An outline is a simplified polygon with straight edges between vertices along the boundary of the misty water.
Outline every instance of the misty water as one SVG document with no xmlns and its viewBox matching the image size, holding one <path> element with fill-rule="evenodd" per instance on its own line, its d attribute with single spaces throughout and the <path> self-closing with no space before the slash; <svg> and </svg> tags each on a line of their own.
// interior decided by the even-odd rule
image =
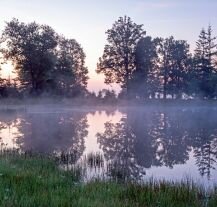
<svg viewBox="0 0 217 207">
<path fill-rule="evenodd" d="M 77 108 L 46 105 L 47 106 L 28 106 L 21 110 L 9 108 L 0 111 L 0 135 L 1 149 L 18 149 L 21 151 L 28 151 L 53 154 L 60 157 L 64 158 L 61 167 L 82 166 L 84 172 L 83 176 L 86 180 L 96 178 L 108 178 L 121 173 L 126 177 L 135 180 L 145 180 L 151 177 L 158 179 L 175 180 L 180 180 L 187 177 L 192 179 L 207 186 L 211 186 L 217 183 L 217 108 L 211 107 L 168 107 L 160 108 L 148 107 L 144 108 L 138 107 L 111 109 L 104 110 L 100 109 Z M 65 156 L 66 154 L 70 154 L 70 158 Z"/>
</svg>

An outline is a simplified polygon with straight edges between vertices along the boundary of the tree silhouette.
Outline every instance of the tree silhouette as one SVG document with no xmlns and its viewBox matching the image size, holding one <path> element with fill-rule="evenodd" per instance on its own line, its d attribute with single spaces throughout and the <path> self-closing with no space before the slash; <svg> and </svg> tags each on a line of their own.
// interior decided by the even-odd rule
<svg viewBox="0 0 217 207">
<path fill-rule="evenodd" d="M 55 69 L 55 81 L 57 84 L 57 90 L 59 90 L 61 94 L 63 94 L 69 96 L 75 96 L 80 94 L 86 89 L 87 85 L 88 75 L 87 77 L 88 71 L 86 66 L 85 68 L 85 55 L 82 48 L 81 47 L 77 42 L 76 40 L 72 39 L 67 39 L 63 37 L 59 37 L 57 53 L 57 63 Z"/>
<path fill-rule="evenodd" d="M 173 97 L 177 96 L 177 98 L 181 98 L 182 94 L 187 91 L 186 90 L 186 76 L 190 69 L 190 60 L 189 62 L 190 55 L 189 50 L 189 46 L 186 41 L 182 40 L 175 40 L 173 36 L 171 36 L 171 37 L 161 41 L 161 46 L 159 50 L 160 56 L 162 57 L 161 60 L 161 74 L 163 78 L 163 95 L 165 100 L 167 98 L 166 97 L 169 93 Z"/>
<path fill-rule="evenodd" d="M 153 99 L 155 97 L 155 93 L 158 89 L 157 88 L 159 84 L 158 81 L 157 77 L 159 72 L 159 68 L 157 64 L 158 58 L 157 48 L 159 44 L 160 39 L 156 38 L 157 39 L 153 39 L 149 36 L 142 38 L 138 41 L 136 48 L 135 55 L 135 65 L 136 69 L 134 70 L 132 74 L 132 78 L 130 82 L 130 85 L 131 97 L 133 96 L 143 98 L 148 98 L 152 95 Z"/>
<path fill-rule="evenodd" d="M 55 63 L 55 57 L 53 51 L 57 44 L 56 35 L 53 29 L 46 25 L 40 25 L 35 23 L 35 22 L 27 24 L 22 23 L 17 20 L 18 19 L 14 19 L 7 23 L 6 27 L 3 32 L 2 38 L 5 43 L 7 47 L 3 51 L 4 56 L 7 60 L 11 60 L 14 64 L 16 72 L 17 71 L 20 83 L 24 88 L 29 90 L 31 94 L 37 95 L 43 92 L 45 87 L 48 83 Z"/>
<path fill-rule="evenodd" d="M 217 54 L 217 50 L 216 48 L 217 44 L 215 43 L 216 37 L 212 37 L 212 29 L 210 25 L 207 30 L 203 29 L 201 31 L 199 36 L 199 40 L 196 42 L 195 57 L 195 67 L 198 85 L 196 93 L 204 98 L 214 98 L 216 94 L 216 81 L 217 79 L 216 75 L 216 71 L 214 63 L 214 58 Z"/>
<path fill-rule="evenodd" d="M 86 91 L 88 76 L 88 70 L 85 64 L 85 54 L 79 43 L 73 39 L 67 39 L 62 36 L 60 36 L 50 27 L 46 25 L 40 25 L 34 22 L 27 24 L 20 22 L 16 19 L 14 19 L 7 23 L 1 38 L 1 43 L 6 45 L 6 47 L 2 46 L 1 52 L 6 60 L 12 61 L 18 76 L 19 85 L 20 89 L 23 94 L 29 94 L 37 96 L 43 94 L 52 94 L 63 95 L 72 97 L 73 96 L 84 95 Z"/>
<path fill-rule="evenodd" d="M 103 55 L 99 60 L 97 67 L 97 73 L 103 73 L 105 76 L 105 83 L 108 84 L 115 83 L 120 84 L 123 89 L 126 89 L 126 94 L 128 94 L 129 86 L 129 80 L 131 79 L 132 73 L 135 69 L 135 50 L 137 43 L 145 34 L 142 28 L 143 25 L 138 25 L 131 20 L 130 17 L 120 17 L 113 25 L 111 29 L 107 30 L 106 34 L 108 35 L 107 38 L 108 44 L 104 46 L 104 51 Z"/>
</svg>

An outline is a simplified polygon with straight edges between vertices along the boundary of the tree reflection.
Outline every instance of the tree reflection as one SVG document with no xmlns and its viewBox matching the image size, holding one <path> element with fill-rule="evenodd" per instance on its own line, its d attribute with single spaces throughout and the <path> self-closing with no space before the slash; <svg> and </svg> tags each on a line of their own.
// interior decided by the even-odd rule
<svg viewBox="0 0 217 207">
<path fill-rule="evenodd" d="M 185 128 L 184 121 L 186 117 L 184 112 L 177 111 L 172 113 L 165 110 L 162 114 L 162 112 L 157 115 L 158 119 L 157 128 L 155 128 L 156 132 L 155 134 L 158 140 L 158 149 L 157 155 L 161 165 L 173 168 L 174 165 L 179 164 L 184 164 L 189 158 L 189 152 L 191 151 L 191 147 L 188 144 L 186 137 L 187 132 Z"/>
<path fill-rule="evenodd" d="M 22 146 L 21 148 L 25 151 L 30 151 L 42 153 L 51 153 L 55 152 L 59 153 L 64 152 L 73 155 L 74 162 L 79 159 L 85 149 L 84 140 L 88 133 L 87 128 L 88 126 L 86 117 L 84 113 L 33 113 L 31 114 L 27 114 L 21 121 L 18 126 L 20 137 L 19 141 Z"/>
<path fill-rule="evenodd" d="M 192 137 L 191 146 L 192 144 L 195 160 L 196 158 L 196 164 L 201 175 L 206 175 L 209 179 L 211 176 L 211 170 L 215 170 L 217 165 L 217 112 L 213 110 L 207 110 L 203 109 L 205 110 L 196 111 L 191 114 L 191 118 L 193 121 L 191 125 L 191 127 L 189 127 L 189 137 Z"/>
<path fill-rule="evenodd" d="M 191 109 L 186 110 L 176 109 L 155 110 L 145 111 L 147 110 L 129 110 L 124 112 L 125 114 L 118 123 L 105 122 L 105 132 L 97 134 L 98 141 L 107 161 L 119 164 L 119 168 L 124 169 L 126 176 L 137 179 L 144 174 L 144 169 L 150 168 L 153 166 L 165 166 L 171 168 L 178 164 L 184 164 L 189 160 L 190 152 L 193 152 L 200 174 L 210 177 L 210 170 L 215 168 L 217 157 L 217 112 L 212 110 L 210 113 L 205 110 L 204 112 L 200 111 L 196 112 Z M 208 115 L 211 121 L 206 121 Z"/>
<path fill-rule="evenodd" d="M 100 144 L 100 148 L 102 148 L 106 160 L 111 161 L 114 166 L 110 166 L 110 170 L 109 173 L 113 174 L 115 173 L 114 177 L 115 176 L 119 173 L 124 173 L 124 178 L 130 178 L 128 177 L 136 178 L 138 179 L 141 175 L 141 169 L 139 169 L 139 166 L 135 164 L 135 154 L 134 147 L 135 135 L 132 131 L 132 127 L 128 124 L 128 120 L 127 117 L 123 117 L 120 121 L 120 122 L 115 124 L 108 122 L 105 123 L 105 132 L 101 134 L 99 132 L 97 135 L 98 141 Z M 116 170 L 116 172 L 113 171 Z"/>
</svg>

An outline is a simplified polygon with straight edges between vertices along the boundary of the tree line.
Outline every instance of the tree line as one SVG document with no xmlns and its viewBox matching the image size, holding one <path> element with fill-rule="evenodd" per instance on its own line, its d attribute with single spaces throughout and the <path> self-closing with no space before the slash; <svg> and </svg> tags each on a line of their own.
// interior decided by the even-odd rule
<svg viewBox="0 0 217 207">
<path fill-rule="evenodd" d="M 177 40 L 172 36 L 165 38 L 147 36 L 143 26 L 132 21 L 130 17 L 124 16 L 115 21 L 111 29 L 106 31 L 107 37 L 107 43 L 104 48 L 104 51 L 97 64 L 96 72 L 104 74 L 106 84 L 110 84 L 115 83 L 121 86 L 121 91 L 118 97 L 126 99 L 165 99 L 169 98 L 178 99 L 186 98 L 217 99 L 217 49 L 216 38 L 213 34 L 211 26 L 206 29 L 202 29 L 199 35 L 194 53 L 190 53 L 190 45 L 184 40 Z M 110 96 L 115 101 L 116 95 L 114 91 L 104 90 L 100 91 L 97 96 L 87 90 L 88 74 L 88 69 L 85 65 L 85 54 L 80 44 L 74 39 L 68 39 L 63 36 L 58 34 L 49 25 L 41 25 L 34 22 L 27 24 L 13 18 L 10 22 L 7 22 L 0 39 L 0 56 L 3 60 L 12 62 L 17 76 L 15 79 L 0 79 L 0 94 L 2 97 L 13 96 L 17 97 L 50 95 L 69 97 L 75 97 L 79 96 L 99 99 L 107 102 Z"/>
<path fill-rule="evenodd" d="M 112 28 L 106 31 L 107 37 L 107 43 L 104 48 L 104 52 L 97 65 L 97 72 L 105 75 L 105 84 L 118 83 L 122 89 L 120 96 L 127 98 L 149 99 L 152 98 L 174 98 L 179 99 L 187 97 L 190 98 L 213 99 L 217 97 L 217 50 L 216 37 L 213 37 L 211 25 L 206 29 L 202 29 L 196 44 L 194 55 L 190 51 L 190 45 L 184 40 L 177 40 L 172 36 L 165 38 L 154 38 L 147 36 L 143 28 L 143 25 L 139 25 L 133 22 L 129 16 L 121 17 L 113 24 Z"/>
</svg>

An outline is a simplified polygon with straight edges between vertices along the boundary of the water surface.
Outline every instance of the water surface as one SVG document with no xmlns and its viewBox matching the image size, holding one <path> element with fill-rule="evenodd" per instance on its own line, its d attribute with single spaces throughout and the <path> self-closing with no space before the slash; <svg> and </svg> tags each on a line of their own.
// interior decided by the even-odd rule
<svg viewBox="0 0 217 207">
<path fill-rule="evenodd" d="M 185 177 L 192 177 L 195 181 L 209 186 L 217 183 L 217 109 L 204 107 L 189 108 L 178 107 L 150 108 L 123 108 L 106 110 L 98 110 L 94 109 L 90 110 L 86 108 L 80 109 L 76 108 L 52 106 L 34 107 L 29 106 L 23 110 L 0 110 L 0 134 L 1 148 L 16 149 L 23 151 L 33 151 L 43 153 L 54 153 L 58 155 L 69 153 L 74 156 L 66 160 L 71 166 L 81 164 L 85 167 L 84 179 L 90 179 L 94 177 L 111 177 L 115 175 L 123 176 L 136 180 L 144 180 L 151 177 L 159 179 L 174 180 L 179 180 Z"/>
</svg>

